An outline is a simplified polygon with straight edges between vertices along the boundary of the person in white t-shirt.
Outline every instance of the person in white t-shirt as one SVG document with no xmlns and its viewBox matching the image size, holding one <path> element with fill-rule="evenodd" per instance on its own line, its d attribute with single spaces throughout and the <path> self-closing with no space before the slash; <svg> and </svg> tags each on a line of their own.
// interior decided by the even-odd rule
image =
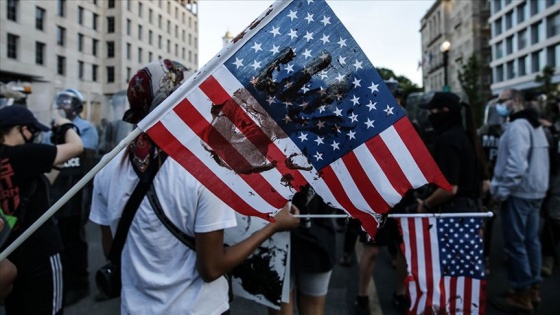
<svg viewBox="0 0 560 315">
<path fill-rule="evenodd" d="M 235 213 L 170 157 L 162 163 L 154 179 L 153 184 L 164 213 L 183 233 L 195 237 L 196 253 L 179 241 L 160 221 L 146 197 L 142 200 L 132 222 L 121 256 L 122 290 L 121 314 L 223 314 L 229 312 L 228 284 L 223 275 L 244 260 L 263 242 L 277 232 L 291 229 L 299 226 L 299 219 L 290 214 L 300 212 L 296 207 L 286 205 L 275 217 L 275 221 L 236 245 L 223 247 L 223 230 L 236 225 Z M 157 163 L 164 153 L 156 146 L 146 134 L 141 134 L 124 150 L 113 159 L 95 176 L 93 198 L 90 220 L 101 225 L 104 251 L 107 255 L 125 205 L 139 180 L 138 172 L 149 168 L 149 163 Z M 136 124 L 180 85 L 186 68 L 178 63 L 168 60 L 159 60 L 150 63 L 140 70 L 130 81 L 127 94 L 131 107 L 125 114 L 123 120 Z"/>
</svg>

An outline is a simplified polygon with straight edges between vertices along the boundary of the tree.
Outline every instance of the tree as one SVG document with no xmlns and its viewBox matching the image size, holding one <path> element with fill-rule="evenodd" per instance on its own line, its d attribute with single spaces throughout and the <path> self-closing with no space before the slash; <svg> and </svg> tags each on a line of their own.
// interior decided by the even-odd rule
<svg viewBox="0 0 560 315">
<path fill-rule="evenodd" d="M 401 76 L 396 75 L 392 70 L 385 68 L 379 67 L 381 68 L 376 68 L 378 72 L 383 80 L 388 80 L 391 78 L 393 78 L 399 82 L 399 84 L 403 91 L 403 95 L 404 99 L 411 93 L 415 92 L 419 92 L 423 90 L 423 89 L 406 77 L 401 75 Z"/>
<path fill-rule="evenodd" d="M 473 118 L 477 125 L 481 124 L 484 110 L 484 103 L 482 97 L 480 81 L 481 66 L 477 56 L 473 54 L 468 60 L 467 63 L 463 64 L 458 71 L 458 79 L 463 90 L 467 97 L 473 113 Z"/>
<path fill-rule="evenodd" d="M 538 74 L 535 78 L 535 82 L 541 84 L 541 86 L 539 89 L 540 92 L 546 95 L 546 101 L 545 114 L 548 116 L 555 105 L 557 94 L 558 84 L 553 84 L 552 79 L 554 75 L 555 69 L 553 66 L 547 65 L 542 70 L 542 74 Z"/>
</svg>

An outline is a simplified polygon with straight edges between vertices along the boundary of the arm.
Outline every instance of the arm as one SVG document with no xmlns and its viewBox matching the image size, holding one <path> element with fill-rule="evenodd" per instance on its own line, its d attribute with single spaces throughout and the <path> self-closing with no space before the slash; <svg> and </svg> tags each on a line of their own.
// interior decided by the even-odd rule
<svg viewBox="0 0 560 315">
<path fill-rule="evenodd" d="M 443 189 L 438 187 L 429 197 L 423 200 L 418 199 L 418 213 L 428 212 L 432 212 L 433 208 L 449 200 L 455 196 L 458 190 L 458 185 L 451 185 L 451 191 L 447 191 Z"/>
<path fill-rule="evenodd" d="M 288 212 L 288 204 L 274 217 L 276 222 L 270 223 L 241 242 L 230 247 L 223 247 L 223 230 L 219 230 L 206 233 L 196 233 L 197 269 L 204 281 L 210 282 L 215 280 L 236 266 L 240 264 L 265 241 L 277 232 L 293 229 L 299 225 L 299 219 L 295 217 Z M 292 213 L 296 214 L 300 212 L 295 206 L 291 206 Z"/>
<path fill-rule="evenodd" d="M 74 129 L 71 128 L 66 131 L 65 136 L 65 143 L 57 145 L 57 153 L 53 165 L 56 165 L 65 162 L 81 153 L 83 150 L 83 144 L 79 136 Z M 67 123 L 72 123 L 66 119 L 58 119 L 55 125 L 61 125 Z"/>
</svg>

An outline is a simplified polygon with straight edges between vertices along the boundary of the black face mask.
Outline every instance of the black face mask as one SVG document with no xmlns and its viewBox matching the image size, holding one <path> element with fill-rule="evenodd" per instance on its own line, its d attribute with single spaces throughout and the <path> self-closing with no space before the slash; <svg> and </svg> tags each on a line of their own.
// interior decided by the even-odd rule
<svg viewBox="0 0 560 315">
<path fill-rule="evenodd" d="M 442 111 L 430 114 L 428 118 L 433 127 L 436 132 L 444 131 L 453 126 L 461 123 L 461 117 L 460 112 L 450 111 L 447 112 Z"/>
<path fill-rule="evenodd" d="M 38 132 L 34 131 L 34 129 L 30 127 L 28 127 L 28 129 L 32 134 L 31 138 L 27 139 L 25 135 L 23 131 L 22 132 L 22 127 L 19 128 L 20 133 L 22 136 L 26 144 L 34 143 L 37 138 L 38 134 Z"/>
</svg>

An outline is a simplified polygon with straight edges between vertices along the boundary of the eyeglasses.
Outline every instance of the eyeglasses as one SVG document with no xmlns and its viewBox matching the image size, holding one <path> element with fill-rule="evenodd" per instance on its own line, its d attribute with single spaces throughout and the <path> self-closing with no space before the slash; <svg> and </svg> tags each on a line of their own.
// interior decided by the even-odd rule
<svg viewBox="0 0 560 315">
<path fill-rule="evenodd" d="M 510 97 L 508 98 L 498 99 L 497 103 L 504 103 L 513 99 L 514 98 Z"/>
</svg>

